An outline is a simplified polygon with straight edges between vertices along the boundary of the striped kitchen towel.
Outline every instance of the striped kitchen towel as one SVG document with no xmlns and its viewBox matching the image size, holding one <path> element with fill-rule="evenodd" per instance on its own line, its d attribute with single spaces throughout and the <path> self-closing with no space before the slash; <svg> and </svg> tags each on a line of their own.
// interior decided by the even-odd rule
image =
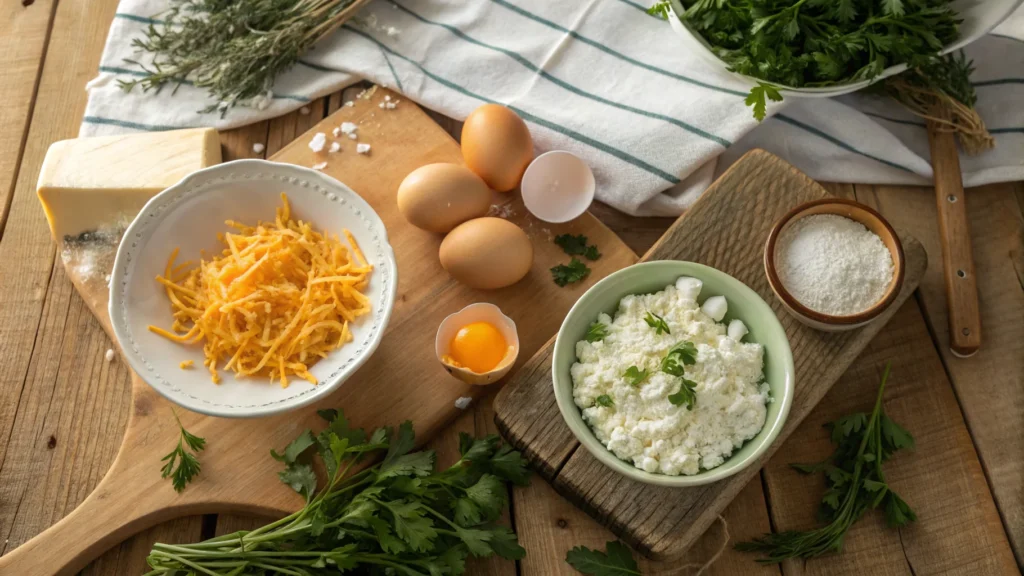
<svg viewBox="0 0 1024 576">
<path fill-rule="evenodd" d="M 499 102 L 512 108 L 528 122 L 538 153 L 556 148 L 572 151 L 590 163 L 598 180 L 598 199 L 627 212 L 642 215 L 676 215 L 693 202 L 718 173 L 754 146 L 772 151 L 820 181 L 927 185 L 932 177 L 924 122 L 879 95 L 857 94 L 831 99 L 787 99 L 768 108 L 772 117 L 759 125 L 743 102 L 748 86 L 685 52 L 668 24 L 644 13 L 646 0 L 589 0 L 573 2 L 542 0 L 376 0 L 365 7 L 356 19 L 319 44 L 274 84 L 273 99 L 262 107 L 234 107 L 224 117 L 196 112 L 209 105 L 205 91 L 186 85 L 159 93 L 123 92 L 115 80 L 143 75 L 138 65 L 125 61 L 140 58 L 130 44 L 168 7 L 168 0 L 122 0 L 110 31 L 97 78 L 88 84 L 89 100 L 80 135 L 85 136 L 200 126 L 230 128 L 277 116 L 363 78 L 396 90 L 418 103 L 452 117 L 463 118 L 484 102 Z M 995 150 L 961 160 L 966 186 L 1024 179 L 1024 10 L 1019 10 L 991 34 L 965 49 L 976 65 L 977 107 L 998 142 Z"/>
</svg>

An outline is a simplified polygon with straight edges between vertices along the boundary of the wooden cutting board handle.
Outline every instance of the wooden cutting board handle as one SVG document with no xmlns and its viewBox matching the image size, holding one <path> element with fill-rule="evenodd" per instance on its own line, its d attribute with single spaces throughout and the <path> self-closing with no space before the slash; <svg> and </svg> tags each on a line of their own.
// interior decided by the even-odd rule
<svg viewBox="0 0 1024 576">
<path fill-rule="evenodd" d="M 958 152 L 954 133 L 940 129 L 937 123 L 928 121 L 928 132 L 936 196 L 947 300 L 950 347 L 953 353 L 959 356 L 970 356 L 977 352 L 981 344 L 981 327 L 975 270 L 972 253 L 970 232 Z"/>
</svg>

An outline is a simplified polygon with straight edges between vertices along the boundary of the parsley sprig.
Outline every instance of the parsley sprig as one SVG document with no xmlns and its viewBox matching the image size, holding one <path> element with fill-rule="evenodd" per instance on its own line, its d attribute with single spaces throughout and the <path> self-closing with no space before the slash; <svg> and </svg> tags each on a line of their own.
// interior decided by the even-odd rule
<svg viewBox="0 0 1024 576">
<path fill-rule="evenodd" d="M 558 286 L 563 287 L 571 283 L 575 283 L 580 281 L 587 277 L 591 271 L 584 263 L 574 256 L 568 265 L 559 265 L 555 266 L 550 269 L 554 280 Z"/>
<path fill-rule="evenodd" d="M 584 546 L 576 546 L 567 553 L 565 560 L 574 568 L 581 573 L 592 576 L 640 576 L 641 573 L 628 547 L 621 542 L 615 541 L 606 542 L 606 551 L 594 550 Z"/>
<path fill-rule="evenodd" d="M 595 245 L 588 245 L 588 238 L 584 235 L 578 235 L 562 234 L 555 237 L 554 242 L 563 249 L 566 254 L 572 256 L 583 256 L 587 259 L 593 261 L 599 259 L 601 255 Z"/>
<path fill-rule="evenodd" d="M 738 544 L 737 550 L 757 552 L 763 555 L 758 561 L 764 563 L 777 563 L 789 558 L 810 558 L 841 549 L 845 535 L 852 525 L 870 509 L 883 507 L 888 524 L 893 527 L 903 526 L 917 519 L 915 513 L 887 484 L 882 466 L 897 450 L 914 447 L 911 434 L 891 420 L 884 412 L 882 403 L 885 387 L 890 371 L 890 365 L 886 365 L 871 414 L 857 413 L 843 417 L 830 424 L 831 439 L 836 448 L 832 456 L 820 463 L 791 465 L 797 470 L 804 473 L 823 472 L 828 486 L 822 499 L 821 515 L 828 525 L 808 531 L 787 531 L 765 535 L 752 541 Z"/>
<path fill-rule="evenodd" d="M 695 382 L 684 378 L 686 365 L 692 365 L 696 363 L 697 350 L 694 344 L 688 341 L 682 341 L 673 346 L 662 361 L 660 370 L 670 375 L 678 377 L 680 382 L 680 387 L 678 391 L 668 396 L 668 400 L 675 406 L 685 405 L 688 410 L 692 410 L 696 401 Z"/>
<path fill-rule="evenodd" d="M 174 450 L 160 460 L 165 463 L 161 471 L 161 477 L 165 479 L 169 477 L 172 479 L 172 486 L 176 492 L 182 492 L 188 484 L 201 470 L 201 465 L 196 455 L 205 448 L 206 439 L 190 433 L 185 429 L 175 411 L 171 411 L 180 430 L 178 443 Z"/>
<path fill-rule="evenodd" d="M 647 379 L 649 370 L 645 369 L 642 370 L 635 366 L 628 367 L 623 376 L 631 386 L 637 386 Z"/>
<path fill-rule="evenodd" d="M 608 326 L 600 322 L 595 322 L 591 324 L 585 337 L 586 342 L 592 343 L 600 341 L 609 335 Z"/>
<path fill-rule="evenodd" d="M 251 576 L 274 573 L 308 576 L 340 573 L 422 575 L 464 575 L 466 558 L 496 556 L 516 561 L 526 555 L 510 528 L 495 524 L 507 502 L 506 482 L 526 485 L 529 475 L 520 453 L 500 444 L 496 434 L 477 439 L 461 433 L 459 444 L 460 459 L 448 469 L 436 470 L 434 451 L 413 451 L 415 440 L 411 423 L 405 422 L 396 430 L 381 427 L 370 434 L 351 426 L 340 411 L 329 410 L 320 412 L 328 424 L 318 435 L 306 430 L 280 453 L 273 451 L 272 456 L 286 465 L 279 475 L 282 481 L 304 496 L 307 504 L 295 513 L 254 530 L 237 532 L 194 544 L 155 544 L 148 558 L 152 574 L 201 574 L 219 576 Z M 319 482 L 312 464 L 318 458 L 327 476 L 324 483 Z"/>
<path fill-rule="evenodd" d="M 947 0 L 741 0 L 683 0 L 684 12 L 679 16 L 689 28 L 704 38 L 714 52 L 732 71 L 762 80 L 751 91 L 746 100 L 758 121 L 765 117 L 766 100 L 782 100 L 777 85 L 809 88 L 844 84 L 877 78 L 886 67 L 903 63 L 915 68 L 931 60 L 941 49 L 959 36 L 959 19 Z M 662 17 L 669 17 L 667 4 L 659 1 L 649 12 Z"/>
<path fill-rule="evenodd" d="M 657 335 L 661 335 L 662 333 L 671 334 L 671 332 L 667 323 L 663 317 L 648 311 L 644 318 L 645 323 L 652 328 L 655 329 Z"/>
</svg>

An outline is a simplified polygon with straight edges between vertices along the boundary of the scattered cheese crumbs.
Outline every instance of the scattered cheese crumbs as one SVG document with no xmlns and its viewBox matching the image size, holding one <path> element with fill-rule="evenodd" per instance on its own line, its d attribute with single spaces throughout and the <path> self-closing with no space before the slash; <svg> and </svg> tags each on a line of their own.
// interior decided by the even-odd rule
<svg viewBox="0 0 1024 576">
<path fill-rule="evenodd" d="M 391 96 L 389 95 L 385 95 L 384 98 L 385 101 L 391 101 Z"/>
<path fill-rule="evenodd" d="M 106 362 L 112 362 L 114 359 L 115 355 L 113 350 L 112 349 L 108 349 L 105 354 L 105 358 Z"/>
<path fill-rule="evenodd" d="M 334 237 L 313 230 L 308 222 L 293 220 L 286 194 L 281 195 L 283 204 L 273 221 L 259 223 L 254 227 L 227 220 L 226 224 L 236 231 L 219 235 L 225 248 L 211 260 L 204 260 L 189 270 L 190 262 L 175 266 L 178 249 L 173 250 L 163 274 L 155 279 L 164 286 L 175 317 L 170 331 L 151 325 L 148 330 L 174 341 L 189 344 L 203 342 L 204 362 L 215 384 L 220 381 L 218 366 L 242 376 L 265 375 L 287 387 L 289 375 L 317 384 L 316 378 L 309 372 L 309 366 L 353 339 L 348 323 L 370 312 L 370 299 L 360 291 L 368 285 L 371 268 L 349 231 L 343 231 L 350 248 Z"/>
<path fill-rule="evenodd" d="M 320 171 L 327 167 L 328 163 L 325 161 L 313 165 L 311 168 L 314 170 L 316 170 Z"/>
<path fill-rule="evenodd" d="M 389 37 L 396 37 L 401 34 L 401 30 L 393 26 L 387 26 L 383 29 Z"/>
<path fill-rule="evenodd" d="M 470 405 L 472 401 L 472 397 L 461 397 L 456 399 L 454 403 L 455 407 L 461 410 L 467 409 Z"/>
<path fill-rule="evenodd" d="M 105 277 L 105 283 L 107 283 L 109 285 L 111 282 L 112 276 L 109 274 L 108 273 Z"/>
<path fill-rule="evenodd" d="M 358 130 L 358 125 L 354 123 L 350 122 L 343 122 L 340 127 L 341 132 L 347 135 L 350 135 L 354 133 Z"/>
<path fill-rule="evenodd" d="M 253 97 L 250 101 L 250 105 L 261 111 L 266 109 L 271 103 L 274 97 L 273 92 L 268 90 L 265 94 L 261 94 Z"/>
<path fill-rule="evenodd" d="M 491 216 L 506 219 L 516 214 L 510 202 L 505 204 L 495 204 L 491 205 L 487 213 L 487 216 Z"/>
<path fill-rule="evenodd" d="M 358 99 L 362 99 L 369 100 L 375 93 L 377 89 L 377 85 L 373 85 L 373 86 L 360 92 L 357 96 Z"/>
<path fill-rule="evenodd" d="M 254 153 L 259 154 L 263 153 L 265 150 L 265 145 L 261 143 L 254 143 L 252 149 Z"/>
<path fill-rule="evenodd" d="M 308 115 L 310 112 L 310 108 L 306 106 L 302 106 L 299 111 L 301 115 Z"/>
<path fill-rule="evenodd" d="M 336 127 L 332 129 L 332 134 L 335 138 L 339 137 L 340 133 L 340 128 Z"/>
<path fill-rule="evenodd" d="M 355 101 L 349 101 L 345 102 L 344 106 L 348 107 L 352 107 L 355 105 L 354 102 Z"/>
<path fill-rule="evenodd" d="M 317 153 L 321 152 L 324 148 L 326 143 L 326 135 L 322 132 L 317 132 L 314 136 L 309 143 L 309 147 L 313 152 Z"/>
<path fill-rule="evenodd" d="M 329 151 L 331 153 L 336 153 L 340 151 L 341 150 L 341 146 L 339 142 L 332 142 L 330 146 Z"/>
<path fill-rule="evenodd" d="M 194 361 L 192 360 L 186 360 L 179 363 L 179 368 L 183 370 L 190 369 L 194 367 Z"/>
<path fill-rule="evenodd" d="M 369 144 L 361 143 L 357 145 L 357 153 L 362 154 L 369 154 L 371 147 Z"/>
<path fill-rule="evenodd" d="M 348 138 L 354 140 L 355 140 L 359 137 L 358 136 L 357 134 L 353 132 L 354 133 L 348 134 Z"/>
</svg>

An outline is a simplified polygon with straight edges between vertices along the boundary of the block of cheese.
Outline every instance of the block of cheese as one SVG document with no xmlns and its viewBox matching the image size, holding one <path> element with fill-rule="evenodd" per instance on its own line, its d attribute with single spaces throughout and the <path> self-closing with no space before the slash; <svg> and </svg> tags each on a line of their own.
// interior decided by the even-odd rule
<svg viewBox="0 0 1024 576">
<path fill-rule="evenodd" d="M 48 150 L 37 183 L 37 193 L 45 211 L 53 238 L 58 241 L 93 231 L 130 222 L 150 198 L 194 171 L 221 162 L 221 157 L 218 133 L 211 127 L 160 132 L 73 139 L 53 143 Z"/>
</svg>

